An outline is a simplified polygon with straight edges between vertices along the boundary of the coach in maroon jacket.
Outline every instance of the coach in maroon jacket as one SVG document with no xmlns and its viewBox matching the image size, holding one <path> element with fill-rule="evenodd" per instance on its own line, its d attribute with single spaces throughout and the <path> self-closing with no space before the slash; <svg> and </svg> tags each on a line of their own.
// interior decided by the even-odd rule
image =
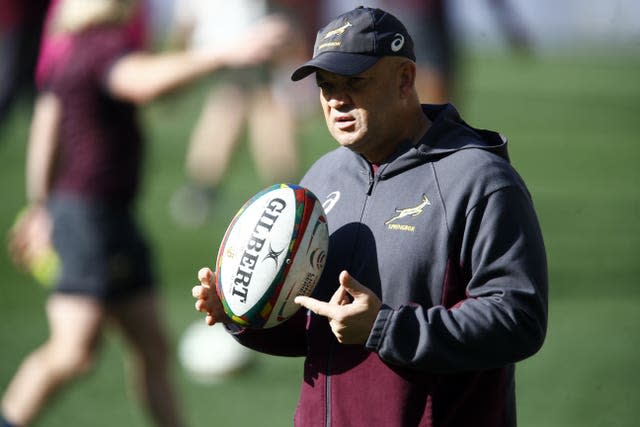
<svg viewBox="0 0 640 427">
<path fill-rule="evenodd" d="M 328 129 L 340 146 L 319 159 L 300 182 L 324 202 L 330 236 L 327 265 L 312 297 L 297 297 L 295 301 L 307 308 L 278 327 L 262 330 L 243 329 L 228 323 L 210 286 L 214 274 L 206 268 L 198 272 L 201 285 L 194 288 L 197 309 L 207 313 L 207 322 L 223 321 L 241 344 L 269 354 L 306 357 L 300 397 L 295 416 L 296 426 L 433 426 L 504 427 L 516 425 L 515 390 L 515 363 L 536 353 L 544 341 L 547 322 L 547 269 L 543 240 L 529 191 L 509 162 L 506 140 L 500 134 L 467 126 L 452 105 L 420 105 L 415 88 L 415 59 L 411 38 L 399 20 L 379 9 L 358 8 L 337 18 L 318 33 L 313 58 L 293 73 L 293 81 L 315 73 Z"/>
</svg>

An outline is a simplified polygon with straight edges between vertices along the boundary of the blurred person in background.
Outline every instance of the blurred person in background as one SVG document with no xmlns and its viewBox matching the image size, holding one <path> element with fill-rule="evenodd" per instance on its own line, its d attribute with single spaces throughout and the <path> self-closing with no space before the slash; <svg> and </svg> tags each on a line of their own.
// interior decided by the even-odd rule
<svg viewBox="0 0 640 427">
<path fill-rule="evenodd" d="M 21 222 L 14 227 L 10 248 L 17 264 L 29 264 L 30 249 L 25 233 L 51 229 L 53 245 L 61 261 L 60 275 L 45 304 L 50 336 L 44 343 L 24 359 L 2 397 L 2 426 L 25 426 L 33 421 L 56 392 L 92 367 L 105 326 L 115 326 L 126 339 L 131 358 L 131 377 L 141 400 L 158 426 L 180 426 L 184 424 L 169 376 L 169 351 L 167 334 L 162 323 L 156 281 L 152 274 L 152 256 L 144 235 L 135 218 L 135 204 L 139 191 L 144 149 L 142 130 L 136 120 L 136 105 L 148 102 L 195 79 L 228 66 L 237 67 L 264 61 L 275 47 L 281 47 L 287 24 L 279 21 L 265 22 L 231 43 L 197 51 L 152 54 L 139 49 L 139 40 L 132 36 L 130 25 L 139 4 L 133 0 L 60 0 L 52 11 L 50 32 L 61 41 L 41 77 L 41 89 L 33 114 L 27 158 L 27 196 L 29 204 Z"/>
<path fill-rule="evenodd" d="M 300 101 L 308 98 L 287 81 L 291 70 L 308 49 L 310 44 L 308 32 L 314 25 L 305 25 L 314 16 L 318 1 L 270 0 L 176 0 L 172 34 L 173 44 L 195 51 L 229 43 L 251 30 L 256 23 L 277 18 L 288 20 L 290 31 L 284 45 L 273 51 L 268 60 L 260 64 L 230 68 L 213 76 L 209 84 L 202 109 L 191 134 L 185 162 L 186 184 L 177 190 L 170 200 L 170 212 L 177 224 L 188 227 L 202 226 L 210 215 L 217 190 L 228 171 L 232 157 L 246 133 L 258 178 L 265 186 L 277 182 L 290 182 L 298 178 L 299 160 L 297 141 L 298 122 L 306 107 Z"/>
<path fill-rule="evenodd" d="M 417 65 L 416 87 L 421 100 L 430 103 L 462 102 L 459 84 L 461 75 L 460 56 L 460 42 L 455 30 L 452 2 L 445 0 L 381 0 L 382 7 L 398 16 L 407 26 L 414 36 Z M 517 53 L 529 53 L 531 46 L 531 39 L 525 26 L 510 0 L 487 0 L 487 6 L 495 16 L 497 26 L 505 36 L 510 47 Z"/>
<path fill-rule="evenodd" d="M 417 71 L 416 84 L 419 96 L 423 102 L 439 104 L 454 101 L 459 105 L 463 99 L 460 90 L 461 68 L 460 57 L 461 43 L 456 33 L 453 1 L 441 0 L 371 0 L 366 2 L 369 6 L 382 8 L 394 14 L 405 24 L 413 36 L 415 47 Z M 525 23 L 511 0 L 486 0 L 486 4 L 496 19 L 496 25 L 504 35 L 511 49 L 519 54 L 528 55 L 532 48 L 532 39 Z M 325 3 L 325 15 L 332 16 L 346 11 L 362 3 L 357 1 L 329 0 Z"/>
<path fill-rule="evenodd" d="M 8 113 L 16 97 L 21 93 L 35 94 L 35 88 L 33 76 L 44 19 L 49 0 L 0 0 L 0 124 Z"/>
<path fill-rule="evenodd" d="M 42 33 L 36 65 L 35 72 L 35 81 L 38 87 L 41 88 L 46 85 L 47 79 L 55 64 L 63 58 L 71 47 L 72 33 L 65 31 L 57 31 L 54 27 L 54 20 L 57 9 L 63 0 L 50 0 L 49 5 L 44 22 L 44 29 Z M 126 37 L 131 49 L 144 50 L 148 48 L 149 23 L 150 7 L 149 2 L 154 0 L 139 0 L 136 1 L 130 16 L 125 23 L 121 25 L 121 30 Z"/>
</svg>

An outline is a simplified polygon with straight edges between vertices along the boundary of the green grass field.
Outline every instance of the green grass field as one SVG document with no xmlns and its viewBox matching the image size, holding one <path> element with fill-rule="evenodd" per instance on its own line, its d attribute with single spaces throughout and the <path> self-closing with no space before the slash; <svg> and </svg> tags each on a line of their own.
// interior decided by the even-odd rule
<svg viewBox="0 0 640 427">
<path fill-rule="evenodd" d="M 528 183 L 537 207 L 548 251 L 550 280 L 550 308 L 548 337 L 540 353 L 518 365 L 518 424 L 523 427 L 634 426 L 640 417 L 640 180 L 640 57 L 587 55 L 571 58 L 555 56 L 523 61 L 498 55 L 469 58 L 466 69 L 464 97 L 460 107 L 470 124 L 499 130 L 510 138 L 511 159 Z M 197 90 L 189 96 L 163 100 L 143 110 L 151 141 L 144 192 L 140 207 L 144 224 L 155 245 L 167 319 L 175 343 L 188 324 L 201 318 L 194 310 L 190 292 L 199 266 L 211 265 L 225 227 L 241 203 L 260 188 L 246 148 L 242 148 L 220 193 L 215 220 L 199 231 L 190 231 L 174 227 L 167 210 L 169 196 L 182 183 L 185 142 L 199 105 Z M 181 398 L 191 426 L 290 426 L 298 392 L 303 360 L 261 356 L 251 370 L 221 385 L 204 386 L 193 383 L 175 363 L 175 372 Z M 45 426 L 139 427 L 148 425 L 143 413 L 125 391 L 124 352 L 117 336 L 107 333 L 95 372 L 57 397 L 36 425 Z M 22 357 L 47 336 L 43 307 L 46 291 L 11 266 L 5 249 L 0 256 L 0 387 L 3 391 Z M 24 101 L 0 128 L 0 230 L 5 236 L 15 215 L 24 203 L 24 158 L 30 106 Z M 304 167 L 333 146 L 321 120 L 313 119 L 301 129 L 301 147 Z"/>
</svg>

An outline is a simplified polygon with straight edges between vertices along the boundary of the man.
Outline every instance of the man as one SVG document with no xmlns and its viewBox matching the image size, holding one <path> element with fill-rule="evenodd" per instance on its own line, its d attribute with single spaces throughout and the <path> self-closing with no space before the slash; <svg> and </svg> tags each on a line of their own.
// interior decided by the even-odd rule
<svg viewBox="0 0 640 427">
<path fill-rule="evenodd" d="M 420 105 L 414 84 L 416 71 L 412 40 L 398 19 L 380 9 L 358 8 L 338 17 L 318 33 L 313 58 L 294 72 L 291 79 L 299 80 L 315 72 L 328 129 L 341 146 L 314 163 L 301 182 L 324 201 L 330 237 L 327 265 L 312 297 L 296 297 L 296 302 L 307 308 L 276 328 L 261 330 L 242 329 L 228 322 L 212 289 L 213 273 L 207 267 L 199 271 L 200 285 L 193 289 L 197 310 L 207 313 L 207 323 L 222 321 L 242 344 L 270 354 L 306 357 L 303 382 L 294 424 L 301 426 L 515 426 L 514 363 L 534 354 L 543 344 L 547 320 L 547 271 L 543 240 L 529 193 L 520 177 L 509 164 L 505 140 L 497 133 L 468 126 L 451 105 Z"/>
</svg>

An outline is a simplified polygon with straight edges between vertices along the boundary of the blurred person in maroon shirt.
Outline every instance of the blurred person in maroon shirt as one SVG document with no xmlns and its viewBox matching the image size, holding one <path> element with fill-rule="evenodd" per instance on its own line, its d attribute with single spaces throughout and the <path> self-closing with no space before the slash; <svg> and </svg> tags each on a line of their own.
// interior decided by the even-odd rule
<svg viewBox="0 0 640 427">
<path fill-rule="evenodd" d="M 259 63 L 281 44 L 287 26 L 281 21 L 266 22 L 231 44 L 199 51 L 153 54 L 137 49 L 127 26 L 138 3 L 133 0 L 60 0 L 51 22 L 51 31 L 66 36 L 65 48 L 56 53 L 42 81 L 32 120 L 27 160 L 27 196 L 29 204 L 21 222 L 14 228 L 10 246 L 13 257 L 19 264 L 29 264 L 29 241 L 24 236 L 36 221 L 45 223 L 41 230 L 51 229 L 51 240 L 61 262 L 60 275 L 47 300 L 46 311 L 50 332 L 47 341 L 25 358 L 3 395 L 1 426 L 27 425 L 36 418 L 52 396 L 72 380 L 89 371 L 95 358 L 102 333 L 107 325 L 114 326 L 126 339 L 131 355 L 133 383 L 157 426 L 184 426 L 168 373 L 169 350 L 152 263 L 152 255 L 144 234 L 135 217 L 136 200 L 139 193 L 144 153 L 144 136 L 136 117 L 136 107 L 209 73 L 230 66 Z"/>
</svg>

